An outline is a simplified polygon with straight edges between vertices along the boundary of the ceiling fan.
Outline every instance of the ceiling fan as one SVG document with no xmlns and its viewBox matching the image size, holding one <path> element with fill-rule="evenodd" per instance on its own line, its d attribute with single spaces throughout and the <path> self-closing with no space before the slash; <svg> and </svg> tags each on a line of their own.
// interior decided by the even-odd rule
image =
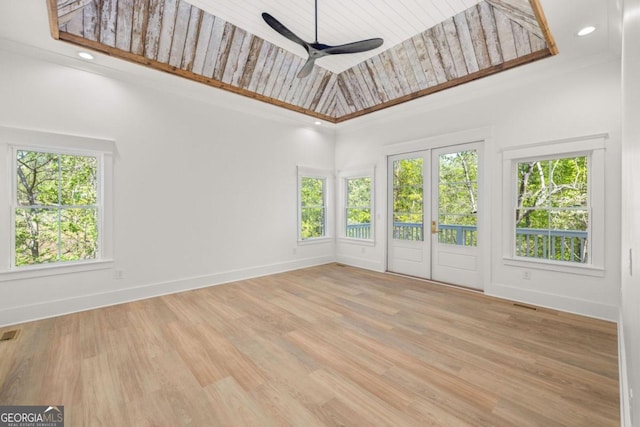
<svg viewBox="0 0 640 427">
<path fill-rule="evenodd" d="M 298 78 L 303 78 L 309 75 L 313 68 L 315 60 L 328 55 L 358 53 L 368 51 L 380 47 L 383 43 L 383 38 L 374 38 L 336 46 L 332 46 L 324 44 L 318 42 L 318 2 L 315 0 L 315 42 L 309 43 L 299 37 L 268 13 L 262 13 L 262 16 L 266 23 L 277 32 L 283 36 L 305 48 L 308 54 L 308 59 L 297 75 Z"/>
</svg>

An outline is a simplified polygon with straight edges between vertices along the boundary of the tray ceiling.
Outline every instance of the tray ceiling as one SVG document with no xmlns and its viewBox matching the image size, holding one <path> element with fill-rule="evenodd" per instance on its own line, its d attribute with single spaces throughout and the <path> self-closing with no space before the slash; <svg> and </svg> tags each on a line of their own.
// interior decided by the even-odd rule
<svg viewBox="0 0 640 427">
<path fill-rule="evenodd" d="M 370 52 L 327 57 L 320 62 L 321 66 L 335 73 L 339 73 L 407 39 L 477 4 L 480 0 L 380 0 L 363 2 L 338 0 L 318 0 L 319 41 L 329 45 L 337 45 L 354 41 L 377 37 L 384 38 L 385 46 Z M 314 41 L 314 0 L 295 1 L 287 0 L 256 0 L 240 2 L 234 2 L 214 0 L 188 0 L 191 4 L 241 28 L 252 34 L 302 57 L 306 57 L 305 52 L 300 46 L 282 37 L 265 24 L 261 17 L 261 12 L 268 12 L 295 33 L 307 41 Z"/>
<path fill-rule="evenodd" d="M 199 0 L 48 0 L 52 37 L 85 47 L 335 123 L 356 117 L 552 55 L 557 51 L 538 0 L 510 0 L 406 1 L 400 6 L 391 1 L 369 2 L 366 10 L 376 10 L 375 16 L 353 9 L 340 11 L 340 2 L 334 1 L 333 16 L 319 16 L 319 38 L 322 43 L 337 44 L 382 35 L 378 30 L 393 21 L 400 24 L 384 33 L 385 45 L 367 55 L 337 55 L 335 63 L 325 63 L 329 58 L 320 59 L 309 76 L 301 80 L 295 77 L 305 60 L 303 49 L 275 33 L 259 17 L 252 19 L 255 8 L 271 13 L 303 38 L 313 39 L 313 3 L 304 2 L 311 9 L 306 17 L 297 2 L 258 2 L 253 6 L 221 1 Z M 339 15 L 352 14 L 357 24 L 340 24 Z M 343 34 L 333 33 L 332 26 L 346 26 Z M 323 38 L 323 24 L 334 38 Z M 389 6 L 403 18 L 391 18 Z M 420 11 L 411 11 L 415 3 L 420 5 Z M 422 14 L 416 22 L 411 13 Z"/>
</svg>

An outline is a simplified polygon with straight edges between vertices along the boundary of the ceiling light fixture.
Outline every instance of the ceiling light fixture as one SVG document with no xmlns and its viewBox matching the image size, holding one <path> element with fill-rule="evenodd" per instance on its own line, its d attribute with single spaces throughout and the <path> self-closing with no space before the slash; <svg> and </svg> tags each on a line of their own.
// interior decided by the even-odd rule
<svg viewBox="0 0 640 427">
<path fill-rule="evenodd" d="M 587 26 L 583 28 L 576 34 L 581 37 L 592 33 L 597 29 L 593 26 Z"/>
<path fill-rule="evenodd" d="M 322 124 L 322 122 L 318 121 L 316 121 L 313 123 L 317 126 L 323 125 Z"/>
<path fill-rule="evenodd" d="M 89 60 L 93 60 L 94 58 L 95 57 L 91 54 L 87 52 L 78 52 L 78 56 L 84 59 Z"/>
</svg>

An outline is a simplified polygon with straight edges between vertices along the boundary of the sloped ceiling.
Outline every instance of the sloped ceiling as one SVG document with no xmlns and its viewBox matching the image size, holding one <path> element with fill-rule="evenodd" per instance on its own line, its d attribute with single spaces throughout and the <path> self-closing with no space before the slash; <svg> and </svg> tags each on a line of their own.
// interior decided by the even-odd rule
<svg viewBox="0 0 640 427">
<path fill-rule="evenodd" d="M 295 77 L 305 59 L 193 5 L 185 0 L 48 0 L 51 31 L 53 37 L 117 57 L 329 121 L 337 123 L 556 54 L 557 50 L 538 0 L 484 0 L 339 73 L 317 65 L 308 77 L 301 79 Z"/>
</svg>

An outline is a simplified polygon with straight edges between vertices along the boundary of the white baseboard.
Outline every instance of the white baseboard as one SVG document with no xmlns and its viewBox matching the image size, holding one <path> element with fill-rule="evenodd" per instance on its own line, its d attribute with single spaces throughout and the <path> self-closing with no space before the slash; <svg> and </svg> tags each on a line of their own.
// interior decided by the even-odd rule
<svg viewBox="0 0 640 427">
<path fill-rule="evenodd" d="M 372 261 L 369 259 L 340 255 L 336 255 L 336 262 L 351 266 L 373 271 L 380 272 L 385 272 L 385 266 L 383 262 Z"/>
<path fill-rule="evenodd" d="M 331 256 L 310 258 L 224 272 L 208 275 L 144 285 L 113 291 L 80 296 L 72 298 L 43 302 L 4 309 L 0 311 L 0 326 L 6 326 L 103 307 L 164 295 L 206 287 L 304 268 L 335 262 L 335 258 Z"/>
<path fill-rule="evenodd" d="M 624 325 L 622 319 L 622 314 L 620 313 L 618 324 L 618 352 L 620 395 L 621 427 L 632 427 L 631 418 L 631 406 L 627 373 L 627 369 L 626 346 L 624 336 Z"/>
<path fill-rule="evenodd" d="M 485 290 L 485 294 L 496 297 L 525 303 L 590 317 L 614 322 L 618 322 L 619 312 L 619 308 L 615 306 L 553 294 L 543 293 L 502 284 L 491 283 Z"/>
</svg>

